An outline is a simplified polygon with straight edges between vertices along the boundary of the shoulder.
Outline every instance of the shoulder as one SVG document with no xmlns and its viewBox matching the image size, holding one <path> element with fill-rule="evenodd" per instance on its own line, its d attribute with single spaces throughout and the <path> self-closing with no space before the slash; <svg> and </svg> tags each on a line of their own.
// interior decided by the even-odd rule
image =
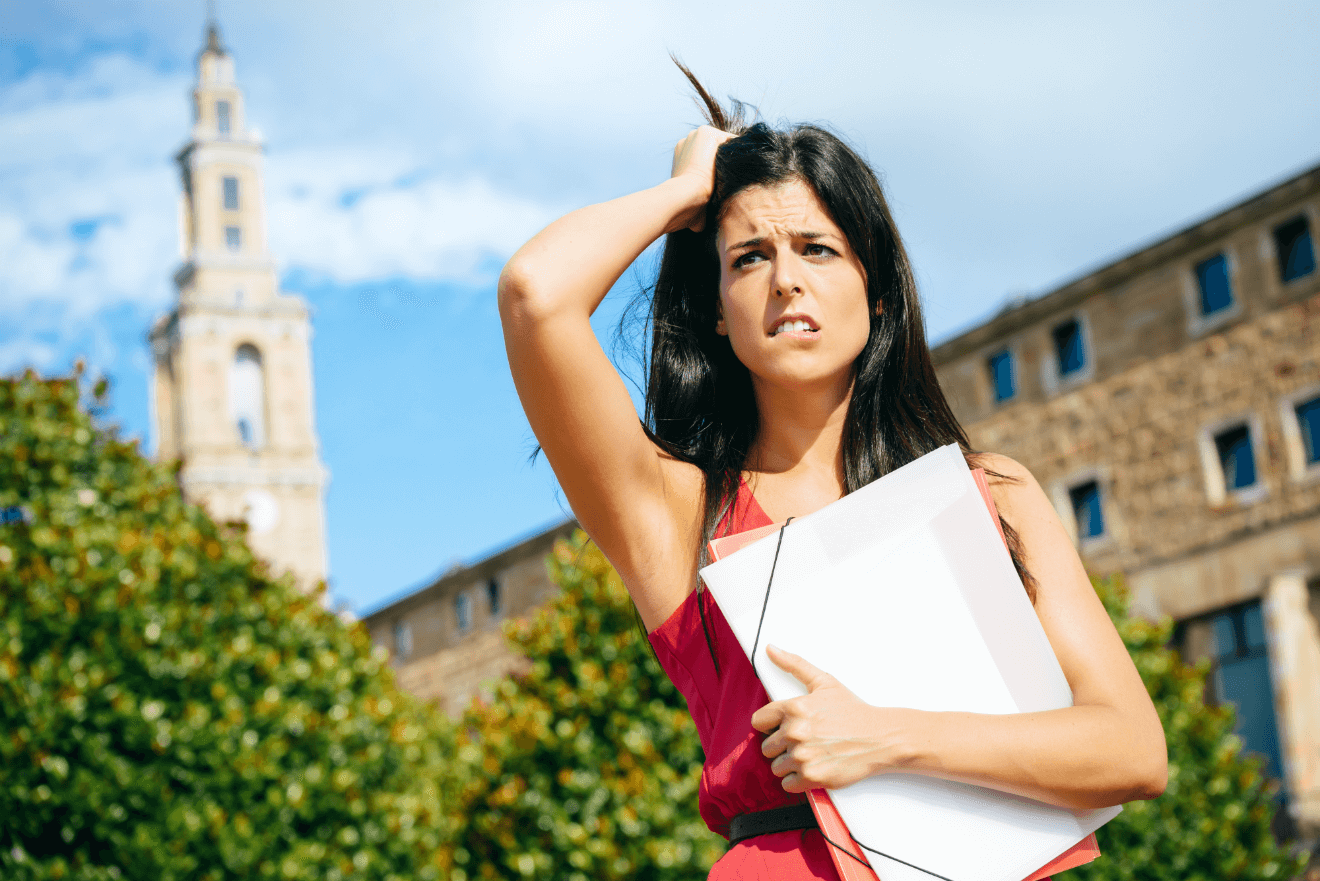
<svg viewBox="0 0 1320 881">
<path fill-rule="evenodd" d="M 1025 466 L 1010 457 L 994 452 L 976 452 L 971 457 L 971 465 L 985 469 L 994 482 L 994 475 L 1000 475 L 1010 478 L 1021 478 L 1030 477 L 1030 472 Z"/>
<path fill-rule="evenodd" d="M 997 499 L 1001 492 L 1008 493 L 1032 488 L 1039 489 L 1039 485 L 1032 473 L 1022 464 L 1007 456 L 991 452 L 979 452 L 970 457 L 970 465 L 985 470 L 990 487 Z"/>
<path fill-rule="evenodd" d="M 1033 474 L 1023 465 L 1010 457 L 990 452 L 976 454 L 972 459 L 972 464 L 985 470 L 992 496 L 1002 516 L 1016 526 L 1019 520 L 1040 518 L 1055 519 L 1055 512 L 1046 494 Z"/>
</svg>

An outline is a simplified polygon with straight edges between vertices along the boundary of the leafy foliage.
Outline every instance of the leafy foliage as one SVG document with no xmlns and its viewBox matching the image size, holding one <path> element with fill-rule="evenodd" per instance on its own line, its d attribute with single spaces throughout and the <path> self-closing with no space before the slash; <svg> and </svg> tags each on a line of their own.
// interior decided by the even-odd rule
<svg viewBox="0 0 1320 881">
<path fill-rule="evenodd" d="M 684 701 L 663 673 L 635 621 L 633 607 L 618 576 L 599 551 L 579 532 L 572 541 L 559 543 L 548 563 L 561 594 L 533 617 L 508 624 L 505 630 L 515 648 L 531 660 L 524 674 L 500 682 L 491 702 L 471 707 L 460 732 L 459 755 L 469 771 L 455 812 L 462 822 L 452 853 L 456 881 L 479 878 L 648 879 L 702 878 L 725 848 L 724 840 L 707 830 L 696 809 L 703 754 Z"/>
<path fill-rule="evenodd" d="M 0 876 L 15 881 L 57 879 L 417 879 L 438 878 L 447 866 L 435 858 L 447 827 L 437 783 L 445 758 L 442 720 L 401 693 L 361 625 L 347 626 L 287 580 L 274 579 L 253 558 L 238 527 L 217 526 L 200 508 L 183 503 L 172 468 L 147 462 L 132 445 L 95 426 L 79 404 L 79 379 L 41 380 L 31 374 L 0 381 L 0 517 Z"/>
<path fill-rule="evenodd" d="M 1164 725 L 1169 757 L 1169 782 L 1165 793 L 1153 801 L 1128 803 L 1121 814 L 1097 833 L 1103 857 L 1064 876 L 1081 881 L 1152 881 L 1174 878 L 1189 881 L 1262 881 L 1298 877 L 1306 861 L 1278 844 L 1270 829 L 1275 806 L 1274 790 L 1262 773 L 1261 759 L 1241 753 L 1242 742 L 1233 732 L 1233 707 L 1206 705 L 1204 698 L 1207 665 L 1188 666 L 1168 646 L 1172 622 L 1153 623 L 1127 615 L 1127 599 L 1122 583 L 1115 578 L 1095 584 L 1144 681 Z"/>
</svg>

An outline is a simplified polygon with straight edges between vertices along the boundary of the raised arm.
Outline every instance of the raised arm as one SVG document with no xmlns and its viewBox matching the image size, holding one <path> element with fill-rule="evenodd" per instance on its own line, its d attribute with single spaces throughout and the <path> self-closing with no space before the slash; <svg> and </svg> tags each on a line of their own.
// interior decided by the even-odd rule
<svg viewBox="0 0 1320 881">
<path fill-rule="evenodd" d="M 590 327 L 591 315 L 620 276 L 644 249 L 665 233 L 700 226 L 712 188 L 715 151 L 729 135 L 707 126 L 693 131 L 676 146 L 672 176 L 658 186 L 576 211 L 553 223 L 526 243 L 505 266 L 499 282 L 499 305 L 511 372 L 526 415 L 580 523 L 606 554 L 626 582 L 648 630 L 657 626 L 679 605 L 694 582 L 703 478 L 695 467 L 669 458 L 646 437 L 627 391 Z"/>
</svg>

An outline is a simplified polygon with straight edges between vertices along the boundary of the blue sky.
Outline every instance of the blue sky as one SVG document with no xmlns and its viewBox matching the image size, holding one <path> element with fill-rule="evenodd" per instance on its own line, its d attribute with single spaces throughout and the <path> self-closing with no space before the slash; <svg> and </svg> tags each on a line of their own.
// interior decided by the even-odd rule
<svg viewBox="0 0 1320 881">
<path fill-rule="evenodd" d="M 1009 297 L 1038 294 L 1320 161 L 1320 3 L 871 3 L 861 4 L 308 2 L 219 0 L 217 14 L 254 122 L 266 136 L 270 237 L 285 289 L 306 297 L 315 309 L 314 365 L 322 455 L 333 475 L 327 499 L 332 595 L 359 613 L 566 515 L 547 467 L 528 460 L 533 444 L 507 375 L 493 295 L 498 268 L 523 239 L 561 212 L 656 183 L 666 175 L 673 143 L 700 119 L 667 55 L 675 51 L 713 88 L 755 104 L 769 121 L 824 121 L 862 150 L 880 171 L 919 274 L 931 335 L 938 342 L 994 313 Z M 114 381 L 111 418 L 149 444 L 145 329 L 172 301 L 170 277 L 178 261 L 175 153 L 189 131 L 189 93 L 205 24 L 202 0 L 71 2 L 0 0 L 0 371 L 64 372 L 79 357 Z M 645 270 L 627 275 L 597 321 L 604 335 Z"/>
</svg>

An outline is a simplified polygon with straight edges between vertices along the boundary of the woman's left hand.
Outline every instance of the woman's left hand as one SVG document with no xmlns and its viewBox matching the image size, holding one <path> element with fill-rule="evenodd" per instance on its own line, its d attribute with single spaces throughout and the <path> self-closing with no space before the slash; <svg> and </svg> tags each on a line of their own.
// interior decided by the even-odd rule
<svg viewBox="0 0 1320 881">
<path fill-rule="evenodd" d="M 767 654 L 775 664 L 798 679 L 809 690 L 807 695 L 766 704 L 751 717 L 752 727 L 769 735 L 762 743 L 762 753 L 772 760 L 771 767 L 786 791 L 795 793 L 821 787 L 838 789 L 902 762 L 903 726 L 916 711 L 873 707 L 865 703 L 833 677 L 796 655 L 768 645 Z"/>
</svg>

